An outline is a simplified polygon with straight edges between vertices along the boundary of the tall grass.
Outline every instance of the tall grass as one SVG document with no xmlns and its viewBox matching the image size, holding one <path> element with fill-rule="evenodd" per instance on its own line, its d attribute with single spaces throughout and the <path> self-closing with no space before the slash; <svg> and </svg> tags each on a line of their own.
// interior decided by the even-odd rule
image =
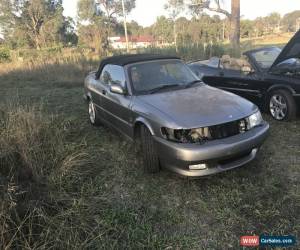
<svg viewBox="0 0 300 250">
<path fill-rule="evenodd" d="M 23 81 L 33 81 L 40 81 L 41 83 L 49 81 L 69 82 L 78 81 L 82 81 L 82 79 L 86 73 L 97 67 L 100 58 L 94 55 L 90 55 L 82 53 L 76 52 L 72 53 L 67 51 L 60 54 L 56 54 L 52 55 L 51 53 L 40 56 L 35 57 L 33 54 L 25 58 L 16 58 L 10 62 L 1 64 L 0 71 L 0 75 L 3 76 L 10 74 L 10 80 Z M 13 72 L 13 74 L 9 73 Z"/>
<path fill-rule="evenodd" d="M 80 168 L 87 167 L 90 163 L 89 156 L 80 143 L 75 145 L 67 141 L 68 132 L 64 123 L 57 117 L 45 115 L 40 106 L 32 107 L 14 102 L 1 107 L 0 142 L 0 190 L 1 194 L 0 213 L 0 244 L 3 249 L 16 249 L 47 248 L 47 244 L 61 248 L 67 244 L 63 235 L 71 229 L 66 225 L 72 212 L 77 205 L 73 203 L 66 190 L 72 186 L 72 191 L 79 184 L 78 180 L 83 177 Z M 62 212 L 67 214 L 70 210 L 70 215 L 62 216 Z"/>
<path fill-rule="evenodd" d="M 90 149 L 83 136 L 78 140 L 74 140 L 74 133 L 81 129 L 81 123 L 72 124 L 58 116 L 47 115 L 43 110 L 43 106 L 32 106 L 14 102 L 9 104 L 1 106 L 0 149 L 0 244 L 2 249 L 108 249 L 165 248 L 171 244 L 182 246 L 187 246 L 187 238 L 176 236 L 168 236 L 169 232 L 160 234 L 157 230 L 162 226 L 161 221 L 166 220 L 163 225 L 167 227 L 168 231 L 176 225 L 177 217 L 165 211 L 155 211 L 141 205 L 130 204 L 119 198 L 118 186 L 122 184 L 122 178 L 127 171 L 133 174 L 128 162 L 123 165 L 132 155 L 123 149 L 117 147 L 118 141 L 113 141 L 103 133 L 101 140 L 104 146 L 97 142 L 103 152 L 99 152 L 99 147 Z"/>
</svg>

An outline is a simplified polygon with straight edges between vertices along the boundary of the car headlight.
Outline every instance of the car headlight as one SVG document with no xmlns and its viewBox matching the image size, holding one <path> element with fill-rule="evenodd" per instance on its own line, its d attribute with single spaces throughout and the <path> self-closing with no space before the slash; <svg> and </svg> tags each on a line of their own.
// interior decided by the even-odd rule
<svg viewBox="0 0 300 250">
<path fill-rule="evenodd" d="M 210 132 L 208 127 L 203 128 L 189 129 L 174 129 L 163 127 L 161 130 L 163 137 L 171 141 L 182 143 L 200 143 L 200 144 L 204 143 L 209 139 L 211 138 Z"/>
<path fill-rule="evenodd" d="M 248 117 L 248 129 L 251 129 L 260 125 L 263 123 L 263 119 L 260 111 L 257 111 L 257 112 Z"/>
<path fill-rule="evenodd" d="M 184 143 L 186 140 L 187 130 L 179 129 L 174 129 L 163 127 L 161 130 L 163 137 L 171 141 L 179 142 Z"/>
</svg>

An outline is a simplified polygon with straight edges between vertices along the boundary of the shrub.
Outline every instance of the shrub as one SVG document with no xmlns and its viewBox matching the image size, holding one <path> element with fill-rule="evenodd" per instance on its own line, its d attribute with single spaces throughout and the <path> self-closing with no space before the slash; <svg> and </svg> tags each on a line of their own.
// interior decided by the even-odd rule
<svg viewBox="0 0 300 250">
<path fill-rule="evenodd" d="M 10 51 L 9 49 L 5 48 L 0 48 L 0 62 L 7 62 L 11 60 Z"/>
</svg>

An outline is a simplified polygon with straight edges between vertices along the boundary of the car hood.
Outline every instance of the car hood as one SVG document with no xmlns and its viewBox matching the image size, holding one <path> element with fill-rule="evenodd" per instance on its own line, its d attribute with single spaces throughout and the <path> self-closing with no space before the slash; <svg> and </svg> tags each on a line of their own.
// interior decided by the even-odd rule
<svg viewBox="0 0 300 250">
<path fill-rule="evenodd" d="M 145 95 L 137 97 L 143 102 L 152 106 L 157 110 L 167 115 L 177 124 L 177 128 L 193 128 L 211 126 L 228 122 L 244 118 L 254 113 L 258 109 L 255 105 L 245 99 L 231 93 L 227 92 L 203 84 L 199 86 L 186 89 L 166 92 L 149 95 Z"/>
<path fill-rule="evenodd" d="M 290 40 L 283 49 L 272 65 L 270 69 L 270 70 L 275 66 L 284 61 L 291 58 L 300 58 L 300 29 Z"/>
</svg>

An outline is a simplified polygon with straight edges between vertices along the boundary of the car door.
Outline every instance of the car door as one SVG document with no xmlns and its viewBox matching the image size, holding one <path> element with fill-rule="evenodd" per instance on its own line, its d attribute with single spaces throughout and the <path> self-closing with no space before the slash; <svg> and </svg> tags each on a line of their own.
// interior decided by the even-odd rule
<svg viewBox="0 0 300 250">
<path fill-rule="evenodd" d="M 259 72 L 256 71 L 253 67 L 249 67 L 248 71 L 243 71 L 240 69 L 236 69 L 223 66 L 225 65 L 220 64 L 218 73 L 216 72 L 215 76 L 207 80 L 207 83 L 213 86 L 220 88 L 224 90 L 229 91 L 247 98 L 258 97 L 261 95 L 259 87 L 261 81 Z"/>
<path fill-rule="evenodd" d="M 259 97 L 261 94 L 259 86 L 261 81 L 261 80 L 258 74 L 254 71 L 247 72 L 243 72 L 239 70 L 236 70 L 224 69 L 222 76 L 222 79 L 220 79 L 220 88 L 248 98 L 249 97 Z"/>
<path fill-rule="evenodd" d="M 96 79 L 95 72 L 93 72 L 87 77 L 89 78 L 88 80 L 90 84 L 89 86 L 92 100 L 93 102 L 96 106 L 99 117 L 101 117 L 101 119 L 103 119 L 103 115 L 102 100 L 102 93 L 104 89 L 104 87 L 100 80 L 101 79 Z"/>
<path fill-rule="evenodd" d="M 105 121 L 122 133 L 130 137 L 131 137 L 133 132 L 132 117 L 132 113 L 130 105 L 131 104 L 132 96 L 128 94 L 123 95 L 111 92 L 110 86 L 114 84 L 119 85 L 127 92 L 127 83 L 124 68 L 120 66 L 116 65 L 111 65 L 109 64 L 104 67 L 100 77 L 100 80 L 103 87 L 101 94 L 101 98 Z"/>
</svg>

